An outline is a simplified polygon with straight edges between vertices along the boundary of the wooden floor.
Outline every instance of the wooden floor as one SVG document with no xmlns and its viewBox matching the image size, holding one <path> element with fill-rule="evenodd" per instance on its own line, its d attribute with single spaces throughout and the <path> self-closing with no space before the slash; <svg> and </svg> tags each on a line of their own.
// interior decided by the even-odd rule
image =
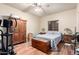
<svg viewBox="0 0 79 59">
<path fill-rule="evenodd" d="M 14 47 L 14 49 L 17 55 L 47 55 L 47 54 L 37 49 L 32 47 L 29 43 L 21 43 L 23 44 L 19 44 Z M 69 46 L 65 46 L 63 45 L 65 44 L 61 43 L 60 44 L 59 50 L 60 49 L 59 51 L 54 51 L 56 50 L 50 51 L 52 52 L 48 55 L 73 55 L 74 54 L 74 50 Z"/>
</svg>

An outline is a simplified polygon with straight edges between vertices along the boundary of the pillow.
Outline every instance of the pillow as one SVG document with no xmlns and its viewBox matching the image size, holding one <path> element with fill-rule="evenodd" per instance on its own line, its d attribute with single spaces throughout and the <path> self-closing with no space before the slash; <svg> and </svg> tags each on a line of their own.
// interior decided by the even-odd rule
<svg viewBox="0 0 79 59">
<path fill-rule="evenodd" d="M 56 31 L 48 31 L 47 34 L 62 34 L 60 32 Z"/>
<path fill-rule="evenodd" d="M 48 31 L 47 34 L 56 34 L 54 33 L 58 31 Z"/>
<path fill-rule="evenodd" d="M 47 34 L 52 34 L 53 32 L 52 31 L 48 31 Z"/>
<path fill-rule="evenodd" d="M 60 32 L 56 32 L 56 34 L 62 34 Z"/>
</svg>

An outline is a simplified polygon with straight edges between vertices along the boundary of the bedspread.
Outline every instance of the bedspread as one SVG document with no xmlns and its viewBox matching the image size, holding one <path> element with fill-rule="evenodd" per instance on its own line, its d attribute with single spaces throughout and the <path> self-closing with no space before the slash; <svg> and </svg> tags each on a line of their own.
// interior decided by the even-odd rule
<svg viewBox="0 0 79 59">
<path fill-rule="evenodd" d="M 50 42 L 52 43 L 50 43 L 52 48 L 57 50 L 57 45 L 61 40 L 61 34 L 38 34 L 34 37 L 36 38 L 40 38 L 48 40 L 52 41 Z"/>
</svg>

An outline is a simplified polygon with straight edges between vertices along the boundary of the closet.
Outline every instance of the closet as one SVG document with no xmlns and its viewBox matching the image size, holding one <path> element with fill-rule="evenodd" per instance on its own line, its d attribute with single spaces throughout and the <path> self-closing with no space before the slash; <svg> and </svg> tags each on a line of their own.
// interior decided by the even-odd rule
<svg viewBox="0 0 79 59">
<path fill-rule="evenodd" d="M 18 44 L 19 43 L 26 42 L 26 20 L 20 20 L 22 19 L 18 20 L 17 21 L 17 26 L 14 33 L 13 34 L 13 39 L 12 37 L 13 43 L 14 44 Z M 14 27 L 15 23 L 13 20 L 13 25 Z"/>
</svg>

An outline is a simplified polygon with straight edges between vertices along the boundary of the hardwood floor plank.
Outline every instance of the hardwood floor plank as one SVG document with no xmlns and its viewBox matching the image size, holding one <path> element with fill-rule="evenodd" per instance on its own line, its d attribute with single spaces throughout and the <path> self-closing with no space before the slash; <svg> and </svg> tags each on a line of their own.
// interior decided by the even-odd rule
<svg viewBox="0 0 79 59">
<path fill-rule="evenodd" d="M 17 55 L 47 55 L 47 54 L 35 48 L 28 44 L 24 43 L 20 44 L 19 44 L 14 47 L 14 49 Z M 74 54 L 74 50 L 69 46 L 64 46 L 63 43 L 61 43 L 59 48 L 61 49 L 58 51 L 50 51 L 52 52 L 48 55 L 73 55 Z"/>
</svg>

